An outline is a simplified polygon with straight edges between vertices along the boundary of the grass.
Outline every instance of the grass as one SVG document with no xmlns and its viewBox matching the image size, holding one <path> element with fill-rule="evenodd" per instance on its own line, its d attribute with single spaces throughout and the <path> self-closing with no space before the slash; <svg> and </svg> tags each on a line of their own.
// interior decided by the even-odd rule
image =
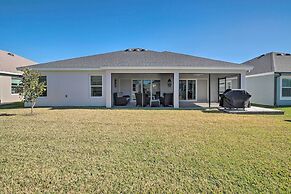
<svg viewBox="0 0 291 194">
<path fill-rule="evenodd" d="M 0 109 L 4 116 L 0 116 L 0 193 L 32 193 L 49 192 L 58 193 L 62 192 L 77 193 L 144 193 L 148 192 L 157 193 L 207 193 L 211 192 L 240 193 L 290 193 L 291 164 L 290 153 L 291 144 L 290 139 L 291 121 L 291 108 L 284 108 L 288 115 L 282 116 L 234 115 L 215 113 L 204 113 L 200 111 L 188 110 L 122 110 L 92 109 L 59 109 L 37 108 L 35 116 L 28 116 L 29 109 Z"/>
</svg>

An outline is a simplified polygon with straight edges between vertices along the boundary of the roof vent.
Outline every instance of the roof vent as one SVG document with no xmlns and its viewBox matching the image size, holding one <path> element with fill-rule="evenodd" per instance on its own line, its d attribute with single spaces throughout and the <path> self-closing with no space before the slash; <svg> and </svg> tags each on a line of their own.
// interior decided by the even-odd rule
<svg viewBox="0 0 291 194">
<path fill-rule="evenodd" d="M 146 49 L 140 48 L 129 48 L 123 51 L 128 52 L 139 52 L 146 51 Z"/>
<path fill-rule="evenodd" d="M 6 53 L 9 54 L 7 55 L 14 56 L 14 54 L 9 52 L 10 53 Z"/>
<path fill-rule="evenodd" d="M 257 58 L 257 59 L 261 58 L 265 56 L 265 54 L 263 54 L 258 57 Z"/>
</svg>

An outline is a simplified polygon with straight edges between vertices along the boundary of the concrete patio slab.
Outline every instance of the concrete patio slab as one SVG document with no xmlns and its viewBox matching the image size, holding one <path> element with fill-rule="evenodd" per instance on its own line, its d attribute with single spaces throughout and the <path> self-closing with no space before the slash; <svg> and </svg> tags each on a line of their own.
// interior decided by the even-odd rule
<svg viewBox="0 0 291 194">
<path fill-rule="evenodd" d="M 258 114 L 275 115 L 284 115 L 284 111 L 280 110 L 273 109 L 269 108 L 265 108 L 253 106 L 252 107 L 243 109 L 227 109 L 220 107 L 217 109 L 223 112 L 231 114 Z"/>
</svg>

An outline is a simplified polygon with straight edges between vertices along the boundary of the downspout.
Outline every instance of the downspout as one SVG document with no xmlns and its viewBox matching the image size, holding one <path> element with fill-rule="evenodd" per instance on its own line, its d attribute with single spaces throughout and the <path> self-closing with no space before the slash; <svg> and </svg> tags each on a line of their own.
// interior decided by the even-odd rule
<svg viewBox="0 0 291 194">
<path fill-rule="evenodd" d="M 281 75 L 281 73 L 276 73 L 275 71 L 274 76 L 274 106 L 277 107 L 278 106 L 277 103 L 277 91 L 278 87 L 277 89 L 277 83 L 278 79 Z"/>
<path fill-rule="evenodd" d="M 209 103 L 208 101 L 209 105 L 209 108 L 211 108 L 211 75 L 209 72 L 208 79 L 209 79 L 208 88 L 209 92 L 208 90 L 209 94 Z"/>
</svg>

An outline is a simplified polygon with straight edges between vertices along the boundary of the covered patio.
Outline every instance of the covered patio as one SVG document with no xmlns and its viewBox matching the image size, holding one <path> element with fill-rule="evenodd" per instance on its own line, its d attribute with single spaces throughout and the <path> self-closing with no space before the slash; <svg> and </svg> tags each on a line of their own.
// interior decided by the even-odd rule
<svg viewBox="0 0 291 194">
<path fill-rule="evenodd" d="M 190 73 L 182 72 L 184 73 L 171 72 L 173 73 L 165 72 L 161 73 L 157 72 L 151 73 L 111 73 L 111 97 L 112 107 L 118 108 L 151 107 L 163 107 L 189 109 L 201 108 L 218 107 L 219 95 L 227 89 L 235 89 L 244 88 L 244 81 L 242 81 L 242 74 L 233 72 L 227 73 Z"/>
</svg>

